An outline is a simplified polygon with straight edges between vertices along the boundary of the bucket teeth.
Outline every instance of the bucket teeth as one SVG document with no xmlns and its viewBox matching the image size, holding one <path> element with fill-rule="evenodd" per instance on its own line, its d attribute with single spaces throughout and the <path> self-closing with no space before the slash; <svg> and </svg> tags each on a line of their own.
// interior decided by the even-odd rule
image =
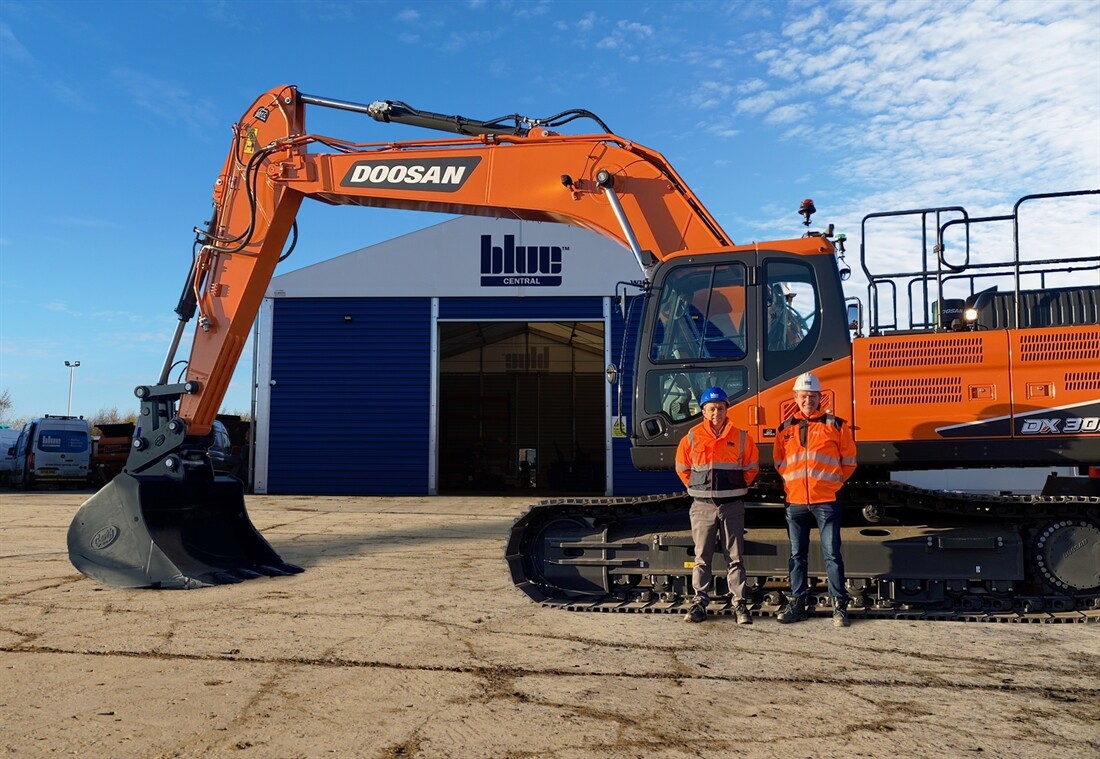
<svg viewBox="0 0 1100 759">
<path fill-rule="evenodd" d="M 265 564 L 254 567 L 255 570 L 270 577 L 274 577 L 289 576 L 303 572 L 302 568 L 295 565 L 284 563 L 277 565 L 271 565 Z"/>
<path fill-rule="evenodd" d="M 228 571 L 244 580 L 257 579 L 266 575 L 248 568 L 237 568 Z"/>
</svg>

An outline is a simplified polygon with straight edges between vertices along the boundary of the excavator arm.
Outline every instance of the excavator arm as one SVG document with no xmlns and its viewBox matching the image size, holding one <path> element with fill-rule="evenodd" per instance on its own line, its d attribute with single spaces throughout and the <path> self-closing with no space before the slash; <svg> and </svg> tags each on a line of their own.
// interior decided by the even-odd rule
<svg viewBox="0 0 1100 759">
<path fill-rule="evenodd" d="M 197 237 L 198 248 L 178 308 L 179 322 L 157 384 L 136 388 L 142 407 L 125 471 L 82 506 L 69 529 L 69 559 L 84 574 L 112 586 L 191 588 L 301 570 L 282 561 L 248 521 L 240 481 L 214 477 L 206 452 L 208 435 L 263 298 L 293 228 L 302 201 L 308 198 L 335 205 L 355 205 L 567 223 L 610 237 L 631 250 L 648 280 L 656 263 L 677 256 L 729 248 L 731 241 L 661 154 L 612 134 L 588 111 L 567 111 L 544 120 L 513 116 L 485 122 L 421 111 L 392 100 L 364 105 L 307 95 L 283 85 L 260 96 L 233 128 L 232 146 L 215 184 L 213 218 Z M 457 135 L 443 139 L 363 144 L 309 133 L 304 122 L 307 105 L 359 112 L 377 120 L 438 129 Z M 184 382 L 168 382 L 185 325 L 198 313 Z M 561 135 L 550 128 L 579 118 L 593 118 L 605 131 L 587 135 Z"/>
</svg>

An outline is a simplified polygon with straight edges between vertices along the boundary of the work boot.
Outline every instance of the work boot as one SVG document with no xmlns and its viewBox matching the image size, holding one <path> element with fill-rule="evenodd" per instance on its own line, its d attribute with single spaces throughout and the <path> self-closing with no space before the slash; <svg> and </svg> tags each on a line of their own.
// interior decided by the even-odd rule
<svg viewBox="0 0 1100 759">
<path fill-rule="evenodd" d="M 782 624 L 787 624 L 801 621 L 807 617 L 806 605 L 804 597 L 790 598 L 787 604 L 777 615 L 777 621 Z"/>
<path fill-rule="evenodd" d="M 752 618 L 745 602 L 743 601 L 738 601 L 735 606 L 735 610 L 736 620 L 738 625 L 748 625 L 752 624 Z"/>
<path fill-rule="evenodd" d="M 706 614 L 705 607 L 698 603 L 694 603 L 686 615 L 683 620 L 695 623 L 700 623 L 706 620 Z"/>
<path fill-rule="evenodd" d="M 850 624 L 849 616 L 847 610 L 847 604 L 843 602 L 835 604 L 833 614 L 833 623 L 834 627 L 839 628 L 848 627 Z"/>
</svg>

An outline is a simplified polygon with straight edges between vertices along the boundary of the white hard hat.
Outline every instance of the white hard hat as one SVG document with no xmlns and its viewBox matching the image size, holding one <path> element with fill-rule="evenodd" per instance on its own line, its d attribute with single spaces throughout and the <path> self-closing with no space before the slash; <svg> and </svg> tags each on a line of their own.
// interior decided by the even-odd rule
<svg viewBox="0 0 1100 759">
<path fill-rule="evenodd" d="M 815 374 L 807 372 L 802 374 L 797 377 L 793 386 L 793 391 L 821 392 L 821 387 L 819 379 Z"/>
</svg>

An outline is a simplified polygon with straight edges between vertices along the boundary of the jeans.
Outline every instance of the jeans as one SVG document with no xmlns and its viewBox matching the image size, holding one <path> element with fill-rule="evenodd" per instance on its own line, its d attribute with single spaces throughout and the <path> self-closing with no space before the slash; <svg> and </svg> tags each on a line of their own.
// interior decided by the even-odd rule
<svg viewBox="0 0 1100 759">
<path fill-rule="evenodd" d="M 708 603 L 713 579 L 711 564 L 717 541 L 720 545 L 728 564 L 727 577 L 729 589 L 735 603 L 746 600 L 746 577 L 743 565 L 745 507 L 741 500 L 720 505 L 694 500 L 689 511 L 694 545 L 695 561 L 692 576 L 692 583 L 695 594 L 693 601 L 705 607 Z"/>
<path fill-rule="evenodd" d="M 799 505 L 787 505 L 785 511 L 791 547 L 789 568 L 792 597 L 804 597 L 808 591 L 807 568 L 807 559 L 810 540 L 810 531 L 816 521 L 820 534 L 820 542 L 827 574 L 829 594 L 837 605 L 847 604 L 849 598 L 845 589 L 844 563 L 841 554 L 841 508 L 836 502 L 809 506 Z"/>
</svg>

